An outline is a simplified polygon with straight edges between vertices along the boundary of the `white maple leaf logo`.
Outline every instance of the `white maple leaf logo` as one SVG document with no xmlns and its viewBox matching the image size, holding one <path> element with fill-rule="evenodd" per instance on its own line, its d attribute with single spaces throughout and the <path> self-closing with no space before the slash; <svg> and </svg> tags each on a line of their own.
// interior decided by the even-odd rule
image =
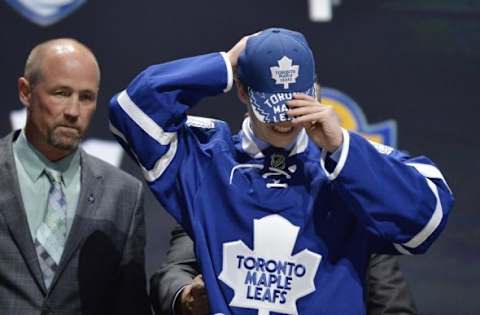
<svg viewBox="0 0 480 315">
<path fill-rule="evenodd" d="M 315 291 L 314 278 L 321 260 L 321 256 L 306 249 L 292 256 L 292 252 L 299 232 L 299 227 L 292 224 L 280 215 L 274 214 L 254 221 L 254 250 L 252 251 L 240 240 L 223 244 L 223 264 L 219 279 L 234 290 L 234 298 L 230 301 L 229 306 L 257 309 L 259 315 L 268 315 L 270 311 L 287 314 L 298 314 L 296 303 L 298 299 Z"/>
<path fill-rule="evenodd" d="M 299 73 L 299 65 L 292 65 L 293 61 L 289 58 L 287 56 L 283 56 L 280 60 L 277 61 L 279 66 L 270 67 L 272 77 L 275 81 L 275 84 L 283 85 L 284 89 L 288 89 L 290 83 L 295 83 L 298 77 Z"/>
</svg>

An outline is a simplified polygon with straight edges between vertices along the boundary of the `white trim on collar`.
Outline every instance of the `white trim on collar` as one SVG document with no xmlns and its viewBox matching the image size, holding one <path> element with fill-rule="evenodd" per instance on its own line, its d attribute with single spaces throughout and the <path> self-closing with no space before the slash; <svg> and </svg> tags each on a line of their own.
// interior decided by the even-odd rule
<svg viewBox="0 0 480 315">
<path fill-rule="evenodd" d="M 290 152 L 289 156 L 293 156 L 294 155 L 303 153 L 306 149 L 308 145 L 308 142 L 309 138 L 305 130 L 306 129 L 302 129 L 297 137 L 295 145 Z"/>
<path fill-rule="evenodd" d="M 241 148 L 242 146 L 243 151 L 250 155 L 251 157 L 256 159 L 261 158 L 265 157 L 264 156 L 260 149 L 257 145 L 253 139 L 253 132 L 250 126 L 250 117 L 246 117 L 243 122 L 242 125 L 242 131 L 241 135 L 242 139 Z"/>
</svg>

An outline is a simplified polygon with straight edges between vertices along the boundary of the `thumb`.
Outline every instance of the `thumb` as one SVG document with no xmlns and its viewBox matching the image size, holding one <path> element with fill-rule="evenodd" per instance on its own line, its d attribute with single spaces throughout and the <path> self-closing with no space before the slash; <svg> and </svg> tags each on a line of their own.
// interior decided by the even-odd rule
<svg viewBox="0 0 480 315">
<path fill-rule="evenodd" d="M 191 290 L 191 294 L 196 296 L 206 294 L 204 281 L 201 275 L 197 275 L 199 276 L 195 277 L 192 283 Z"/>
</svg>

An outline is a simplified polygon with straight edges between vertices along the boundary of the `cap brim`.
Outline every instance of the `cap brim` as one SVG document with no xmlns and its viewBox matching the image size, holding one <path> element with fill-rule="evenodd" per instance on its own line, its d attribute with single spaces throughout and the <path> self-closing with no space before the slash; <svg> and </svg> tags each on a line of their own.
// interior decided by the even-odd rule
<svg viewBox="0 0 480 315">
<path fill-rule="evenodd" d="M 278 123 L 292 120 L 292 118 L 287 115 L 288 107 L 286 102 L 293 98 L 293 92 L 283 93 L 269 93 L 256 91 L 248 87 L 248 93 L 252 110 L 258 120 L 264 123 Z M 313 86 L 305 91 L 300 91 L 296 93 L 303 93 L 316 98 L 315 87 Z"/>
</svg>

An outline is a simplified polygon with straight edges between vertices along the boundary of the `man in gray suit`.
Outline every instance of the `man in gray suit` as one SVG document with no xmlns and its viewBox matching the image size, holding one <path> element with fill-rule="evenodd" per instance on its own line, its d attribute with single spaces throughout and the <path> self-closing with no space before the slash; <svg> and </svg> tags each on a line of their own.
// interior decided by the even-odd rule
<svg viewBox="0 0 480 315">
<path fill-rule="evenodd" d="M 209 307 L 204 284 L 202 277 L 199 273 L 200 269 L 195 258 L 193 242 L 180 226 L 176 226 L 171 232 L 170 247 L 167 253 L 167 260 L 164 266 L 153 275 L 150 282 L 152 304 L 157 314 L 168 315 L 204 315 L 209 314 Z M 398 261 L 394 256 L 384 255 L 372 255 L 369 263 L 366 280 L 365 291 L 366 306 L 368 315 L 416 315 L 417 311 L 403 275 L 400 271 Z"/>
<path fill-rule="evenodd" d="M 100 77 L 100 72 L 95 56 L 86 46 L 72 39 L 57 39 L 40 44 L 33 49 L 27 60 L 24 74 L 18 81 L 19 98 L 27 109 L 27 123 L 23 130 L 13 132 L 0 141 L 0 314 L 103 314 L 150 314 L 150 309 L 145 286 L 144 253 L 145 240 L 142 184 L 131 176 L 89 155 L 77 147 L 95 111 Z"/>
</svg>

